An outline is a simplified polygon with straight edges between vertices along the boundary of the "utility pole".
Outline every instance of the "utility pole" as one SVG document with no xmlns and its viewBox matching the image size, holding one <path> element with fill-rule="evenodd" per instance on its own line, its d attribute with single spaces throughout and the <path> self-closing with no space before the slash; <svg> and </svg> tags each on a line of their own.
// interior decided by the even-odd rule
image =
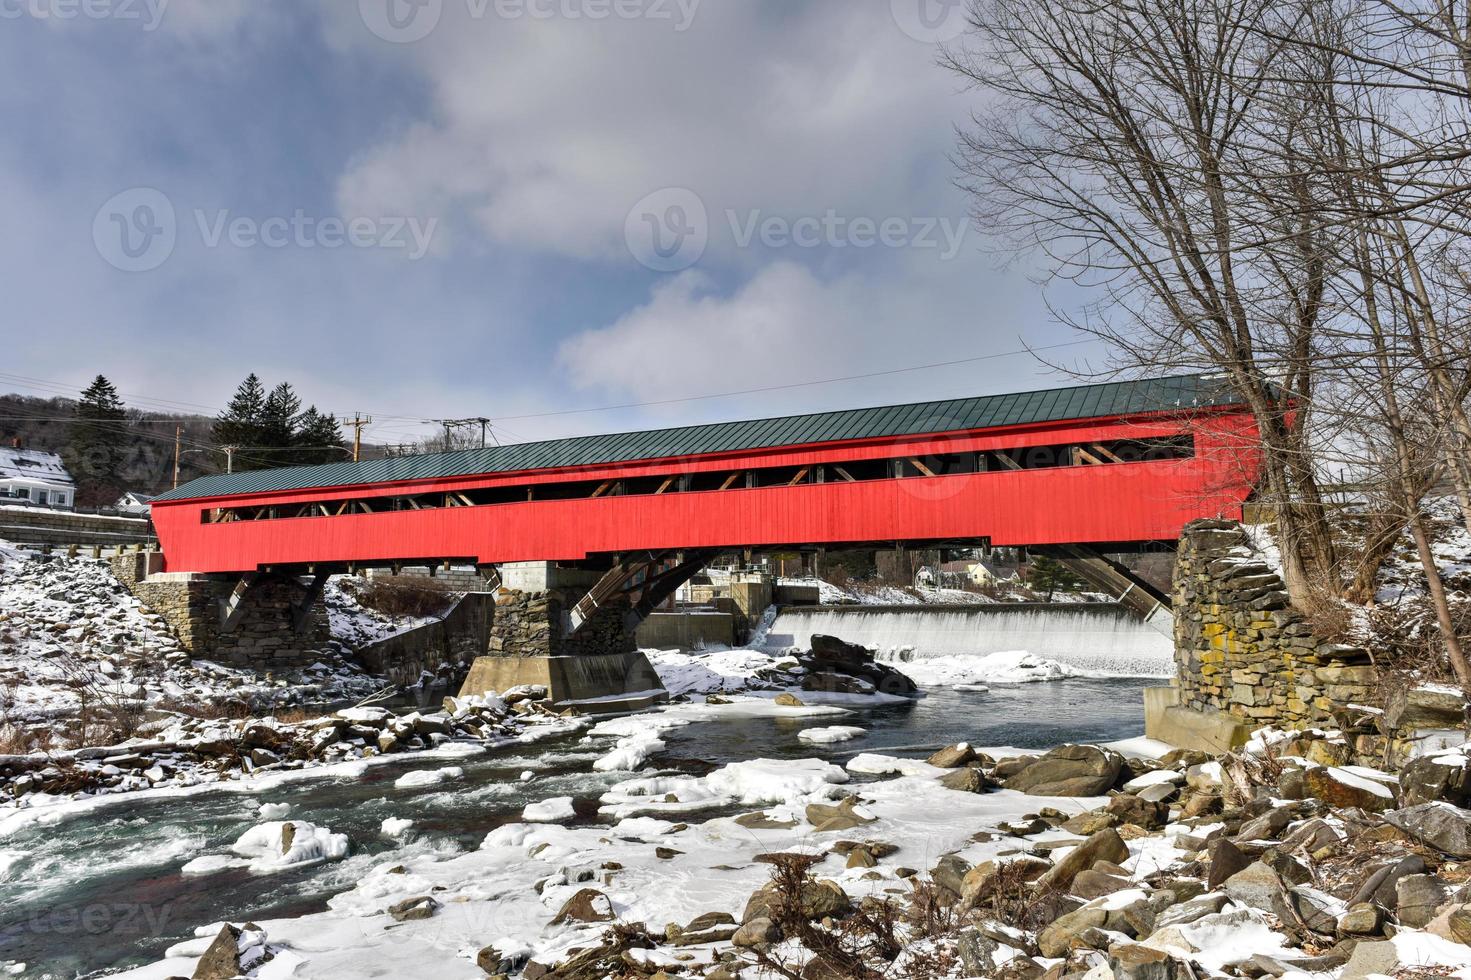
<svg viewBox="0 0 1471 980">
<path fill-rule="evenodd" d="M 227 460 L 227 473 L 233 473 L 233 463 L 234 455 L 238 447 L 230 445 L 220 447 L 226 456 Z"/>
<path fill-rule="evenodd" d="M 354 431 L 352 457 L 355 462 L 360 460 L 362 430 L 366 426 L 371 425 L 373 421 L 372 417 L 362 418 L 356 412 L 354 418 L 351 422 L 344 422 L 345 425 L 353 427 Z"/>
<path fill-rule="evenodd" d="M 480 440 L 480 449 L 486 448 L 486 437 L 488 428 L 490 424 L 490 419 L 483 417 L 479 417 L 474 420 L 480 424 L 481 431 Z"/>
<path fill-rule="evenodd" d="M 183 428 L 182 425 L 176 425 L 174 451 L 173 478 L 173 489 L 179 487 L 180 477 L 181 441 Z"/>
</svg>

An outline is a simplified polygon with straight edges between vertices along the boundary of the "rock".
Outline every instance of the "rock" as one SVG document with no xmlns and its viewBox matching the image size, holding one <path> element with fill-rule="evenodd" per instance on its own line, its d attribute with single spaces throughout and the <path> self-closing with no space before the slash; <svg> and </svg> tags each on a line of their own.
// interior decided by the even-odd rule
<svg viewBox="0 0 1471 980">
<path fill-rule="evenodd" d="M 477 955 L 476 962 L 478 967 L 490 976 L 502 976 L 511 974 L 521 970 L 528 964 L 526 955 L 508 956 L 500 952 L 493 944 L 481 949 Z"/>
<path fill-rule="evenodd" d="M 399 901 L 387 909 L 388 914 L 396 921 L 401 922 L 429 919 L 441 908 L 441 904 L 431 896 L 420 896 Z"/>
<path fill-rule="evenodd" d="M 1275 847 L 1266 849 L 1259 859 L 1274 871 L 1287 883 L 1293 885 L 1303 884 L 1312 881 L 1312 872 L 1303 864 L 1289 854 L 1285 848 Z"/>
<path fill-rule="evenodd" d="M 1468 769 L 1465 758 L 1454 754 L 1442 756 L 1426 756 L 1415 758 L 1405 765 L 1400 774 L 1401 799 L 1404 806 L 1412 806 L 1442 800 L 1464 807 L 1471 798 L 1471 773 Z"/>
<path fill-rule="evenodd" d="M 976 754 L 968 743 L 960 743 L 939 750 L 926 760 L 929 765 L 945 769 L 957 769 L 967 765 L 976 759 Z"/>
<path fill-rule="evenodd" d="M 1367 878 L 1352 898 L 1350 904 L 1372 901 L 1381 908 L 1392 909 L 1397 903 L 1396 885 L 1399 879 L 1408 875 L 1423 873 L 1426 869 L 1423 859 L 1416 855 L 1409 855 L 1396 862 L 1381 867 Z"/>
<path fill-rule="evenodd" d="M 1186 782 L 1191 789 L 1199 791 L 1218 792 L 1221 787 L 1221 770 L 1220 763 L 1212 761 L 1190 766 L 1186 771 Z"/>
<path fill-rule="evenodd" d="M 1090 869 L 1078 872 L 1074 879 L 1069 891 L 1074 895 L 1085 900 L 1091 900 L 1131 888 L 1136 886 L 1129 879 Z"/>
<path fill-rule="evenodd" d="M 1444 802 L 1431 802 L 1385 813 L 1385 820 L 1414 839 L 1450 856 L 1463 859 L 1471 856 L 1471 813 Z"/>
<path fill-rule="evenodd" d="M 1396 917 L 1401 925 L 1413 928 L 1422 928 L 1429 924 L 1447 898 L 1447 889 L 1439 880 L 1429 874 L 1414 874 L 1401 877 L 1396 883 Z"/>
<path fill-rule="evenodd" d="M 741 925 L 731 937 L 732 944 L 739 948 L 751 948 L 765 946 L 780 942 L 782 938 L 781 929 L 768 917 L 756 917 Z"/>
<path fill-rule="evenodd" d="M 1317 817 L 1303 823 L 1282 838 L 1280 846 L 1285 852 L 1294 853 L 1303 852 L 1312 854 L 1341 840 L 1339 833 L 1325 821 Z"/>
<path fill-rule="evenodd" d="M 239 941 L 242 930 L 227 923 L 222 928 L 198 962 L 192 976 L 192 980 L 232 980 L 242 973 L 239 955 Z"/>
<path fill-rule="evenodd" d="M 1195 972 L 1166 952 L 1136 944 L 1116 946 L 1110 953 L 1109 964 L 1114 980 L 1194 980 Z"/>
<path fill-rule="evenodd" d="M 1188 924 L 1206 916 L 1218 913 L 1223 909 L 1228 899 L 1223 893 L 1211 892 L 1174 905 L 1163 911 L 1157 918 L 1155 925 L 1156 930 Z"/>
<path fill-rule="evenodd" d="M 796 696 L 787 692 L 783 692 L 774 698 L 774 703 L 781 706 L 797 707 L 801 707 L 805 706 L 804 702 Z"/>
<path fill-rule="evenodd" d="M 857 868 L 869 868 L 877 866 L 877 861 L 871 853 L 865 848 L 860 846 L 850 851 L 847 858 L 846 867 L 850 869 Z"/>
<path fill-rule="evenodd" d="M 806 807 L 805 815 L 808 822 L 814 825 L 816 832 L 846 830 L 874 822 L 877 818 L 857 812 L 855 799 L 849 797 L 836 805 L 810 804 Z"/>
<path fill-rule="evenodd" d="M 1062 830 L 1083 836 L 1089 836 L 1102 830 L 1116 827 L 1121 820 L 1114 814 L 1101 809 L 1084 812 L 1071 818 L 1061 825 Z"/>
<path fill-rule="evenodd" d="M 1252 863 L 1244 853 L 1230 841 L 1224 838 L 1219 838 L 1211 842 L 1208 852 L 1209 868 L 1207 879 L 1207 889 L 1213 891 L 1219 889 L 1229 878 L 1242 871 Z"/>
<path fill-rule="evenodd" d="M 1108 911 L 1099 904 L 1090 904 L 1058 917 L 1043 929 L 1037 939 L 1038 947 L 1044 957 L 1052 958 L 1065 956 L 1072 949 L 1074 944 L 1087 930 L 1102 928 L 1108 920 Z"/>
<path fill-rule="evenodd" d="M 565 902 L 551 924 L 558 925 L 570 922 L 592 923 L 611 921 L 615 918 L 611 903 L 607 896 L 595 889 L 585 888 L 577 892 Z"/>
<path fill-rule="evenodd" d="M 1189 820 L 1215 813 L 1222 809 L 1223 801 L 1220 795 L 1207 792 L 1194 792 L 1185 799 L 1181 808 L 1181 818 Z"/>
<path fill-rule="evenodd" d="M 1004 876 L 1009 879 L 1021 882 L 1033 882 L 1046 872 L 1051 866 L 1047 861 L 1029 856 L 1023 856 L 1011 859 L 987 860 L 969 870 L 962 879 L 959 894 L 965 907 L 971 907 L 992 897 Z"/>
<path fill-rule="evenodd" d="M 1306 927 L 1314 932 L 1326 935 L 1332 935 L 1336 932 L 1338 924 L 1338 913 L 1343 904 L 1331 896 L 1303 885 L 1297 885 L 1288 890 L 1287 903 Z"/>
<path fill-rule="evenodd" d="M 1262 862 L 1256 862 L 1224 881 L 1222 889 L 1231 899 L 1249 907 L 1275 914 L 1280 907 L 1284 896 L 1283 882 L 1276 872 Z"/>
<path fill-rule="evenodd" d="M 723 912 L 712 912 L 699 916 L 683 927 L 676 923 L 667 923 L 665 931 L 666 940 L 670 945 L 679 946 L 700 945 L 731 940 L 738 930 L 737 924 L 732 916 Z"/>
<path fill-rule="evenodd" d="M 1038 761 L 1038 756 L 1022 755 L 1008 759 L 1004 759 L 997 763 L 991 774 L 998 780 L 1005 782 Z"/>
<path fill-rule="evenodd" d="M 1355 936 L 1369 936 L 1379 934 L 1381 919 L 1378 908 L 1371 903 L 1359 903 L 1349 907 L 1337 920 L 1337 931 L 1340 935 Z"/>
<path fill-rule="evenodd" d="M 1134 795 L 1122 793 L 1113 797 L 1105 809 L 1107 813 L 1116 816 L 1120 822 L 1149 830 L 1157 829 L 1163 827 L 1168 816 L 1168 807 L 1162 804 L 1149 802 Z"/>
<path fill-rule="evenodd" d="M 985 793 L 990 788 L 990 784 L 983 774 L 977 769 L 971 768 L 959 768 L 948 773 L 939 779 L 939 784 L 951 790 L 978 794 Z"/>
<path fill-rule="evenodd" d="M 1006 781 L 1006 788 L 1038 796 L 1101 796 L 1115 785 L 1123 768 L 1123 758 L 1117 753 L 1094 746 L 1066 745 L 1050 751 Z"/>
<path fill-rule="evenodd" d="M 850 899 L 837 882 L 825 879 L 807 881 L 802 887 L 799 899 L 799 912 L 811 921 L 846 912 L 851 906 Z M 750 896 L 742 917 L 742 924 L 749 923 L 758 918 L 772 918 L 772 904 L 777 897 L 773 884 L 769 883 Z"/>
<path fill-rule="evenodd" d="M 929 874 L 935 885 L 959 898 L 963 895 L 965 879 L 972 869 L 965 860 L 952 853 L 941 857 Z"/>
<path fill-rule="evenodd" d="M 974 928 L 966 928 L 955 938 L 955 947 L 966 975 L 979 977 L 993 975 L 995 968 L 994 954 L 1000 949 L 1000 944 L 994 939 L 983 934 Z"/>
<path fill-rule="evenodd" d="M 1372 975 L 1394 975 L 1401 964 L 1394 942 L 1384 941 L 1382 942 L 1360 942 L 1355 946 L 1349 959 L 1339 976 L 1339 980 L 1365 980 Z"/>
<path fill-rule="evenodd" d="M 1307 770 L 1304 775 L 1305 786 L 1310 794 L 1334 807 L 1343 808 L 1356 807 L 1373 813 L 1394 807 L 1393 793 L 1387 787 L 1372 780 L 1337 768 L 1328 767 Z"/>
<path fill-rule="evenodd" d="M 1424 729 L 1460 729 L 1466 724 L 1466 699 L 1463 694 L 1449 689 L 1419 687 L 1407 690 L 1402 689 L 1391 694 L 1386 703 L 1384 719 L 1389 729 L 1397 731 L 1412 731 Z"/>
<path fill-rule="evenodd" d="M 1291 821 L 1291 815 L 1287 807 L 1275 807 L 1242 825 L 1236 836 L 1240 840 L 1247 841 L 1275 839 Z"/>
<path fill-rule="evenodd" d="M 1129 852 L 1122 838 L 1113 829 L 1106 829 L 1093 835 L 1070 851 L 1039 879 L 1040 888 L 1064 890 L 1069 887 L 1078 872 L 1089 869 L 1098 861 L 1120 862 L 1127 859 Z"/>
<path fill-rule="evenodd" d="M 1471 905 L 1457 904 L 1447 908 L 1437 916 L 1426 926 L 1426 930 L 1447 940 L 1471 946 Z"/>
<path fill-rule="evenodd" d="M 763 811 L 759 811 L 740 815 L 734 818 L 734 822 L 743 827 L 750 829 L 790 829 L 799 825 L 797 820 L 780 820 L 770 817 Z"/>
<path fill-rule="evenodd" d="M 1157 783 L 1140 789 L 1136 795 L 1141 799 L 1154 803 L 1169 803 L 1179 795 L 1179 787 L 1170 783 Z"/>
</svg>

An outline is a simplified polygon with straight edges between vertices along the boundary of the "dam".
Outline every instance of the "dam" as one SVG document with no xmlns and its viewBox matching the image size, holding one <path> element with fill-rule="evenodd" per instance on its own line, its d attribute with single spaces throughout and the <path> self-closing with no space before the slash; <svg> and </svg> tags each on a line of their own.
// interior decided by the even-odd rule
<svg viewBox="0 0 1471 980">
<path fill-rule="evenodd" d="M 959 605 L 861 605 L 788 607 L 781 609 L 764 637 L 764 649 L 775 651 L 792 647 L 809 648 L 813 634 L 830 635 L 874 649 L 882 660 L 907 661 L 938 657 L 979 656 L 1021 650 L 1063 663 L 1085 674 L 1124 676 L 1165 676 L 1173 671 L 1173 646 L 1170 638 L 1117 603 L 991 603 Z"/>
</svg>

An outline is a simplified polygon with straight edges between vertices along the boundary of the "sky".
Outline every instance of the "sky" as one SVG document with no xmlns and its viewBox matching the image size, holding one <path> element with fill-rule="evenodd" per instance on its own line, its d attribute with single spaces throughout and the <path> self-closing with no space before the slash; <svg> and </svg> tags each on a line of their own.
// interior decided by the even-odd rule
<svg viewBox="0 0 1471 980">
<path fill-rule="evenodd" d="M 1098 355 L 1050 313 L 1069 301 L 971 223 L 950 154 L 979 97 L 936 64 L 942 43 L 963 43 L 964 9 L 950 0 L 0 0 L 0 281 L 4 287 L 0 389 L 45 395 L 78 389 L 97 372 L 111 377 L 130 404 L 157 410 L 217 412 L 246 373 L 292 382 L 307 401 L 340 415 L 372 414 L 368 441 L 396 444 L 429 435 L 422 419 L 488 415 L 501 442 L 1019 390 L 1062 383 L 1057 374 L 1023 348 L 1073 343 L 1047 355 L 1075 363 Z"/>
</svg>

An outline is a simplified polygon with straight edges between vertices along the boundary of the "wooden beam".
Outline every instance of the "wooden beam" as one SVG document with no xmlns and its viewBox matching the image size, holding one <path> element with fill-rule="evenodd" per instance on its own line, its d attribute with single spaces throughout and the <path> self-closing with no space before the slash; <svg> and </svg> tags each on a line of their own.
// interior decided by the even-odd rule
<svg viewBox="0 0 1471 980">
<path fill-rule="evenodd" d="M 787 485 L 788 486 L 795 486 L 804 480 L 810 471 L 810 469 L 804 467 L 795 475 Z"/>
<path fill-rule="evenodd" d="M 857 482 L 853 476 L 844 468 L 833 464 L 832 470 L 846 482 Z"/>
<path fill-rule="evenodd" d="M 1075 455 L 1089 465 L 1102 465 L 1103 461 L 1080 446 L 1074 449 Z"/>
<path fill-rule="evenodd" d="M 590 499 L 595 499 L 605 494 L 612 488 L 614 481 L 605 481 L 592 493 Z"/>
<path fill-rule="evenodd" d="M 932 477 L 937 475 L 917 458 L 911 457 L 908 461 L 924 475 L 928 477 Z"/>
<path fill-rule="evenodd" d="M 743 475 L 743 472 L 737 472 L 730 475 L 719 488 L 721 490 L 725 490 L 730 489 L 733 484 Z"/>
<path fill-rule="evenodd" d="M 1003 465 L 1006 468 L 1013 470 L 1023 470 L 1022 465 L 1003 452 L 996 452 L 996 457 Z"/>
<path fill-rule="evenodd" d="M 1109 462 L 1118 463 L 1125 461 L 1105 446 L 1101 444 L 1095 443 L 1089 446 L 1096 456 L 1101 457 Z"/>
<path fill-rule="evenodd" d="M 676 481 L 677 477 L 670 477 L 663 481 L 663 482 L 655 493 L 655 495 L 660 495 L 665 493 L 672 484 Z"/>
</svg>

